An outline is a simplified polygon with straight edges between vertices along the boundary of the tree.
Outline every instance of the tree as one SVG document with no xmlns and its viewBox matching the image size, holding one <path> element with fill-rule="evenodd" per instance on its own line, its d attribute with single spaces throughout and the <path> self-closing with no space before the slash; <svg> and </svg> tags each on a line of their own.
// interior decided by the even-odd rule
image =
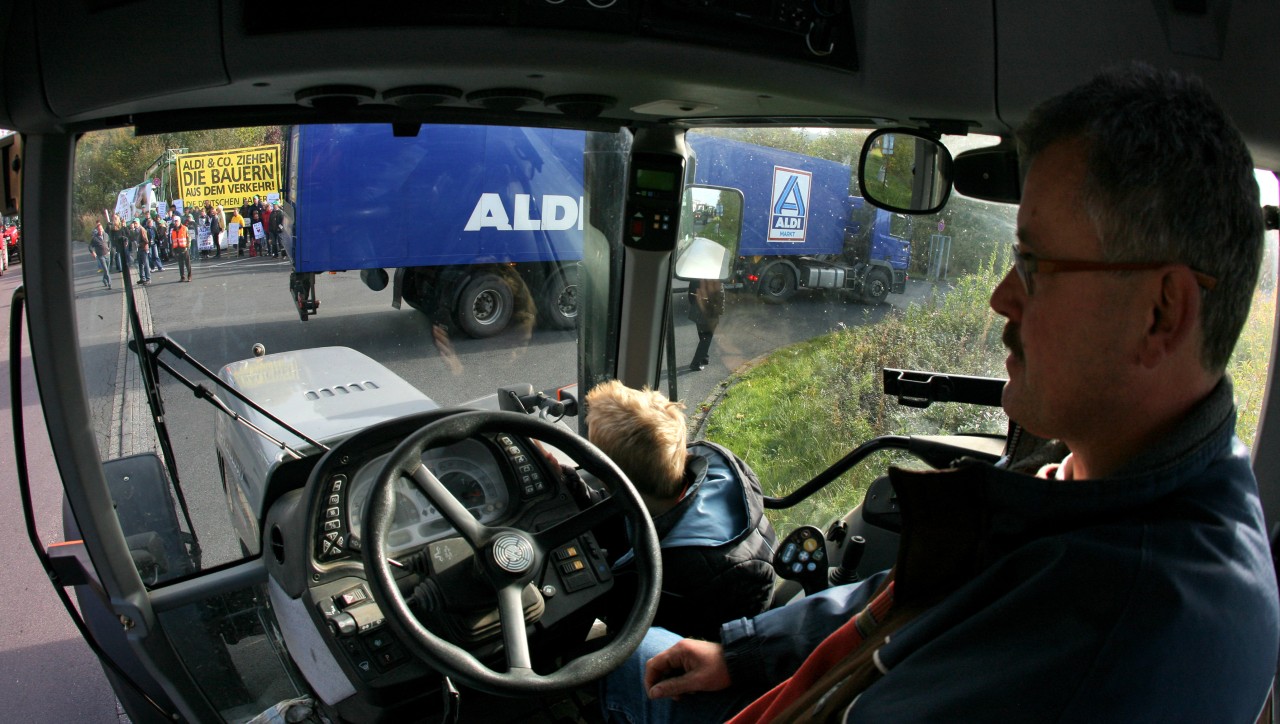
<svg viewBox="0 0 1280 724">
<path fill-rule="evenodd" d="M 73 231 L 80 238 L 88 238 L 96 221 L 103 220 L 103 209 L 113 209 L 119 191 L 141 184 L 147 171 L 170 149 L 184 148 L 191 152 L 211 151 L 282 143 L 285 128 L 278 126 L 233 128 L 137 136 L 128 127 L 85 133 L 78 142 L 72 193 L 75 223 Z"/>
</svg>

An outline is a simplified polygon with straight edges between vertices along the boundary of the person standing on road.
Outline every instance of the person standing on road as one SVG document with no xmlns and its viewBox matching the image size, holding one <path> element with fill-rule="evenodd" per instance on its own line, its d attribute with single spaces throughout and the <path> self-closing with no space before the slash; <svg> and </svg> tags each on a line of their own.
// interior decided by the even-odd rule
<svg viewBox="0 0 1280 724">
<path fill-rule="evenodd" d="M 239 253 L 242 257 L 252 243 L 252 230 L 249 224 L 253 208 L 250 198 L 245 197 L 244 202 L 239 209 L 239 214 L 241 217 L 241 235 Z"/>
<path fill-rule="evenodd" d="M 155 219 L 148 217 L 144 224 L 144 230 L 146 233 L 149 248 L 148 257 L 148 262 L 149 268 L 153 271 L 163 272 L 164 270 L 159 254 L 159 239 Z"/>
<path fill-rule="evenodd" d="M 172 253 L 177 259 L 180 281 L 185 282 L 191 279 L 191 263 L 188 248 L 189 239 L 186 226 L 176 216 L 170 228 L 170 242 Z"/>
<path fill-rule="evenodd" d="M 699 341 L 690 366 L 690 370 L 697 371 L 704 370 L 709 362 L 709 350 L 716 329 L 725 307 L 725 296 L 722 281 L 694 279 L 690 281 L 687 292 L 689 304 L 689 317 L 696 325 Z"/>
<path fill-rule="evenodd" d="M 129 228 L 129 238 L 136 255 L 136 260 L 139 276 L 137 283 L 144 286 L 150 284 L 150 274 L 149 243 L 146 231 L 135 217 L 131 222 Z"/>
<path fill-rule="evenodd" d="M 108 269 L 108 261 L 107 236 L 102 224 L 98 222 L 92 235 L 89 247 L 93 256 L 103 284 L 107 289 L 111 289 L 110 275 Z"/>
<path fill-rule="evenodd" d="M 283 231 L 284 217 L 277 203 L 270 204 L 270 213 L 268 225 L 268 235 L 273 257 L 282 257 L 286 255 L 282 245 L 282 235 Z"/>
<path fill-rule="evenodd" d="M 112 247 L 112 257 L 115 270 L 125 274 L 129 273 L 131 245 L 128 234 L 128 229 L 119 215 L 113 215 L 110 243 Z"/>
<path fill-rule="evenodd" d="M 263 255 L 263 250 L 262 246 L 265 239 L 265 230 L 261 216 L 256 208 L 251 213 L 251 217 L 249 223 L 252 230 L 252 239 L 251 256 Z"/>
<path fill-rule="evenodd" d="M 229 234 L 235 233 L 232 241 L 236 244 L 237 252 L 237 256 L 243 256 L 245 247 L 243 242 L 244 236 L 244 218 L 238 208 L 233 208 L 228 230 Z"/>
<path fill-rule="evenodd" d="M 211 233 L 214 243 L 215 258 L 221 258 L 222 240 L 225 227 L 225 215 L 222 207 L 218 205 L 213 207 L 213 212 L 211 218 Z"/>
</svg>

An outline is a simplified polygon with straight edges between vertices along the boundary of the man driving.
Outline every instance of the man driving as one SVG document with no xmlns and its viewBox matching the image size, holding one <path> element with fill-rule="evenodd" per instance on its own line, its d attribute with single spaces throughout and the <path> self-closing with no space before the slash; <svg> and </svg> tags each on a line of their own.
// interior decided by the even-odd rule
<svg viewBox="0 0 1280 724">
<path fill-rule="evenodd" d="M 991 308 L 1007 319 L 1003 339 L 1009 351 L 1002 403 L 1011 420 L 1035 435 L 1061 441 L 1071 453 L 1034 476 L 975 462 L 942 471 L 889 470 L 904 522 L 894 569 L 722 627 L 719 642 L 682 639 L 657 628 L 604 686 L 605 714 L 616 721 L 1255 721 L 1268 695 L 1280 649 L 1280 602 L 1248 451 L 1234 435 L 1236 413 L 1226 365 L 1249 310 L 1262 256 L 1263 224 L 1252 162 L 1242 137 L 1197 80 L 1134 65 L 1113 71 L 1040 105 L 1017 133 L 1024 179 L 1012 268 L 991 295 Z"/>
</svg>

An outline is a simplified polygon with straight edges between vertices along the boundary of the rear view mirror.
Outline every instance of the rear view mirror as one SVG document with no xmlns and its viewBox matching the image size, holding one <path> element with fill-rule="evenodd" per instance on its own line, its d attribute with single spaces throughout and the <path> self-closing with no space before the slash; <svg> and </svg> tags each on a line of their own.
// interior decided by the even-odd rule
<svg viewBox="0 0 1280 724">
<path fill-rule="evenodd" d="M 738 189 L 703 185 L 688 185 L 684 192 L 674 275 L 680 280 L 726 280 L 731 275 L 741 236 L 742 213 L 744 204 L 742 192 Z"/>
<path fill-rule="evenodd" d="M 950 152 L 936 139 L 923 132 L 909 129 L 881 129 L 871 134 L 862 148 L 858 169 L 859 184 L 863 196 L 874 205 L 892 212 L 912 214 L 934 214 L 945 205 L 951 191 L 952 159 Z"/>
</svg>

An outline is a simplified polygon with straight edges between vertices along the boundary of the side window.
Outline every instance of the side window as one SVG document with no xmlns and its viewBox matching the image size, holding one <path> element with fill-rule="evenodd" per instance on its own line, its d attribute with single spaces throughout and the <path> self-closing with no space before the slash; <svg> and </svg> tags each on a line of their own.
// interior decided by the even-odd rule
<svg viewBox="0 0 1280 724">
<path fill-rule="evenodd" d="M 890 235 L 896 238 L 903 239 L 910 239 L 913 227 L 911 217 L 904 214 L 892 214 L 890 218 Z"/>
</svg>

